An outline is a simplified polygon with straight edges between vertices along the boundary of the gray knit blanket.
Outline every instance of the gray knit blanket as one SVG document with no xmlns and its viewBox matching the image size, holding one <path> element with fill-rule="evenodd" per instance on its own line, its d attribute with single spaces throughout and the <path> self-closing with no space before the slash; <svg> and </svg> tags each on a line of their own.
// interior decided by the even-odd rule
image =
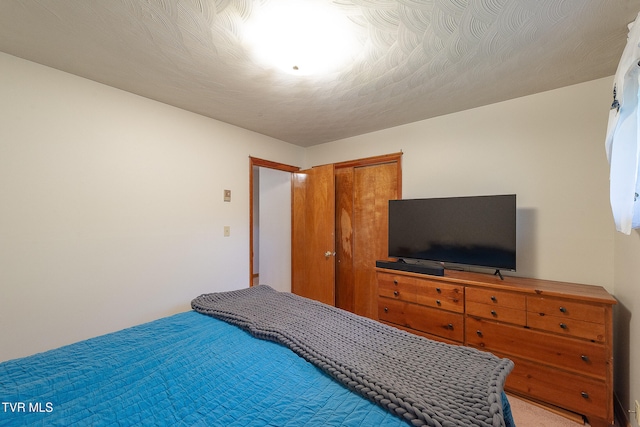
<svg viewBox="0 0 640 427">
<path fill-rule="evenodd" d="M 513 367 L 512 361 L 467 347 L 450 345 L 426 339 L 328 305 L 292 294 L 277 291 L 265 285 L 229 292 L 205 294 L 194 299 L 191 304 L 193 309 L 240 327 L 258 338 L 274 341 L 286 346 L 327 373 L 350 389 L 417 426 L 505 426 L 502 405 L 502 393 L 506 377 Z"/>
</svg>

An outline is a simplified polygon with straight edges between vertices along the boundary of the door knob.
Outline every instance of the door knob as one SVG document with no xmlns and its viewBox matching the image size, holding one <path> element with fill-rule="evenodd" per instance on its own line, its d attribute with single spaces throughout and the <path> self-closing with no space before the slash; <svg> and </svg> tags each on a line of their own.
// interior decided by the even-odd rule
<svg viewBox="0 0 640 427">
<path fill-rule="evenodd" d="M 335 256 L 336 254 L 336 252 L 326 251 L 324 255 L 325 255 L 325 257 Z"/>
</svg>

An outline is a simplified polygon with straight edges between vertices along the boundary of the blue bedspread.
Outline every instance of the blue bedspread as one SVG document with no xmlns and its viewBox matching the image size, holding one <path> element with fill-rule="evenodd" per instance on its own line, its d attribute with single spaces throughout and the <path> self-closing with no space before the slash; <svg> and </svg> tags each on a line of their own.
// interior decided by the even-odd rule
<svg viewBox="0 0 640 427">
<path fill-rule="evenodd" d="M 195 312 L 186 312 L 145 324 L 24 358 L 0 363 L 0 426 L 33 425 L 53 426 L 92 425 L 252 426 L 408 426 L 404 421 L 347 389 L 285 347 L 269 341 L 258 340 L 235 326 Z"/>
<path fill-rule="evenodd" d="M 278 426 L 407 426 L 403 421 L 348 390 L 283 346 L 254 338 L 237 327 L 195 312 L 187 312 L 29 357 L 0 363 L 0 425 L 92 425 L 123 425 Z"/>
</svg>

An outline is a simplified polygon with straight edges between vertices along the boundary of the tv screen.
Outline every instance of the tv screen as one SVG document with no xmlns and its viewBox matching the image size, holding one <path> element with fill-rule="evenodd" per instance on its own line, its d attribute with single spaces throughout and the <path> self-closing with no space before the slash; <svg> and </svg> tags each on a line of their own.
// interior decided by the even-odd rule
<svg viewBox="0 0 640 427">
<path fill-rule="evenodd" d="M 392 258 L 423 260 L 516 271 L 516 194 L 503 195 L 418 199 L 389 200 L 389 228 L 388 253 Z"/>
</svg>

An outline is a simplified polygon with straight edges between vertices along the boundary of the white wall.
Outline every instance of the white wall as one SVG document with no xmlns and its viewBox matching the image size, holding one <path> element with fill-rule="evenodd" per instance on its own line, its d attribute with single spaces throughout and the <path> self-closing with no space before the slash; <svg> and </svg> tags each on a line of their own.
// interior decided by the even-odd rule
<svg viewBox="0 0 640 427">
<path fill-rule="evenodd" d="M 304 154 L 301 148 L 112 88 L 0 53 L 0 323 L 4 332 L 0 352 L 0 361 L 37 352 L 188 309 L 191 299 L 202 293 L 245 287 L 249 285 L 249 155 L 288 164 L 302 164 Z M 232 189 L 232 203 L 223 203 L 223 189 Z M 223 237 L 223 225 L 231 225 L 231 237 Z"/>
<path fill-rule="evenodd" d="M 619 303 L 615 308 L 616 319 L 614 327 L 615 333 L 614 339 L 615 349 L 615 387 L 619 398 L 625 408 L 634 410 L 633 401 L 636 400 L 640 401 L 640 265 L 640 230 L 632 230 L 630 237 L 620 233 L 616 233 L 615 246 L 615 295 Z"/>
<path fill-rule="evenodd" d="M 259 167 L 259 174 L 260 189 L 259 238 L 259 283 L 268 285 L 279 291 L 291 292 L 291 194 L 291 172 Z"/>
<path fill-rule="evenodd" d="M 253 275 L 259 274 L 260 256 L 260 172 L 259 174 L 260 168 L 257 166 L 253 166 L 253 190 L 252 188 L 253 196 L 253 267 L 252 271 Z M 255 281 L 251 282 L 255 284 Z"/>
<path fill-rule="evenodd" d="M 470 110 L 313 147 L 307 149 L 305 167 L 357 158 L 402 151 L 403 197 L 407 198 L 516 193 L 518 197 L 518 275 L 600 285 L 613 292 L 613 259 L 614 233 L 608 201 L 608 166 L 604 149 L 604 143 L 612 80 L 608 78 Z"/>
</svg>

